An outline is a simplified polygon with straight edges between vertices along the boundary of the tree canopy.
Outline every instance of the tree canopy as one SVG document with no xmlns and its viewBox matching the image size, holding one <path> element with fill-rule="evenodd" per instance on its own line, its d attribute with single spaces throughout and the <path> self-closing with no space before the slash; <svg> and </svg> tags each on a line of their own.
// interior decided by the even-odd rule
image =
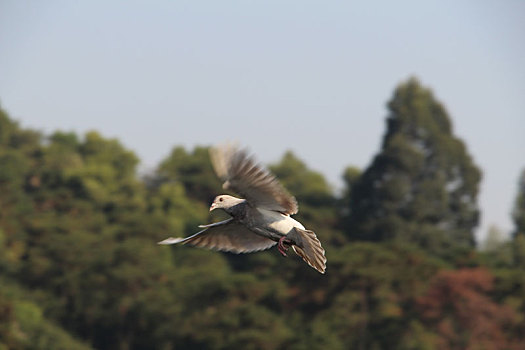
<svg viewBox="0 0 525 350">
<path fill-rule="evenodd" d="M 456 248 L 470 249 L 474 246 L 474 229 L 478 223 L 479 212 L 477 204 L 477 197 L 481 171 L 476 167 L 463 142 L 453 134 L 451 121 L 444 107 L 434 97 L 431 91 L 412 78 L 398 86 L 388 104 L 389 115 L 386 120 L 387 129 L 383 139 L 381 150 L 375 157 L 352 188 L 350 208 L 352 219 L 346 230 L 350 238 L 375 241 L 392 240 L 416 244 L 434 254 L 446 254 Z"/>
<path fill-rule="evenodd" d="M 198 225 L 218 220 L 207 211 L 211 199 L 222 190 L 209 162 L 207 145 L 189 150 L 176 145 L 155 171 L 141 178 L 137 173 L 138 157 L 118 141 L 92 131 L 83 135 L 59 131 L 47 135 L 21 126 L 0 109 L 0 349 L 352 349 L 520 349 L 525 341 L 525 239 L 523 221 L 524 181 L 521 177 L 514 215 L 516 226 L 513 242 L 495 242 L 482 252 L 476 252 L 472 233 L 478 221 L 477 194 L 481 174 L 460 139 L 453 135 L 450 118 L 431 92 L 413 78 L 397 87 L 389 106 L 386 132 L 380 152 L 363 171 L 350 165 L 343 172 L 344 190 L 336 193 L 321 173 L 310 168 L 299 156 L 289 151 L 269 168 L 298 200 L 301 209 L 296 218 L 315 231 L 325 247 L 328 263 L 325 276 L 305 266 L 297 256 L 284 259 L 274 250 L 246 255 L 237 255 L 184 247 L 161 247 L 155 243 L 168 236 L 184 236 L 196 232 Z M 504 258 L 512 250 L 512 258 Z"/>
<path fill-rule="evenodd" d="M 518 189 L 514 207 L 512 215 L 515 225 L 515 229 L 513 235 L 515 238 L 519 235 L 525 235 L 525 168 L 521 174 L 518 183 Z"/>
</svg>

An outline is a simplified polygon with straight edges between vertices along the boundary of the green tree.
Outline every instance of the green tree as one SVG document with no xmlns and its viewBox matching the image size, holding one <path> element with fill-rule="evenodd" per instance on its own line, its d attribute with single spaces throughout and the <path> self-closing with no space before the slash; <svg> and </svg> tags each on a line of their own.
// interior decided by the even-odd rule
<svg viewBox="0 0 525 350">
<path fill-rule="evenodd" d="M 276 176 L 279 180 L 300 202 L 310 206 L 330 204 L 333 200 L 332 190 L 321 173 L 309 169 L 306 164 L 291 151 L 287 151 L 278 163 L 270 166 L 269 168 Z"/>
<path fill-rule="evenodd" d="M 12 273 L 19 268 L 26 250 L 24 226 L 33 211 L 33 207 L 31 199 L 27 192 L 27 188 L 34 179 L 30 175 L 31 169 L 34 165 L 34 157 L 39 151 L 41 135 L 33 130 L 23 129 L 15 121 L 11 120 L 5 111 L 0 108 L 0 237 L 0 251 L 4 252 L 0 257 L 0 272 L 5 269 Z"/>
<path fill-rule="evenodd" d="M 12 282 L 0 277 L 0 349 L 11 349 L 16 350 L 20 349 L 49 350 L 53 349 L 64 350 L 90 350 L 92 348 L 75 339 L 63 329 L 54 322 L 44 316 L 42 308 L 32 301 L 27 296 L 29 292 L 21 288 Z"/>
<path fill-rule="evenodd" d="M 20 155 L 20 176 L 6 179 L 6 187 L 14 188 L 16 194 L 29 201 L 31 211 L 15 211 L 21 220 L 15 232 L 24 249 L 20 267 L 12 273 L 23 284 L 32 289 L 38 288 L 48 297 L 38 300 L 44 314 L 62 325 L 70 332 L 87 340 L 99 349 L 159 348 L 169 342 L 164 334 L 159 335 L 155 330 L 160 329 L 167 319 L 177 321 L 180 301 L 165 292 L 176 288 L 170 249 L 161 249 L 154 243 L 167 235 L 182 229 L 189 204 L 183 190 L 160 188 L 160 195 L 152 194 L 151 199 L 146 198 L 146 188 L 136 175 L 137 158 L 116 140 L 106 139 L 92 131 L 80 139 L 74 134 L 58 132 L 52 135 L 46 144 L 37 144 L 36 151 Z M 170 203 L 161 205 L 166 215 L 158 215 L 157 203 L 162 196 L 169 197 Z M 0 229 L 4 242 L 7 231 L 12 238 L 9 223 L 3 221 Z M 7 266 L 13 266 L 12 259 L 7 261 Z M 43 317 L 38 323 L 48 323 Z"/>
<path fill-rule="evenodd" d="M 477 193 L 481 174 L 469 155 L 463 142 L 453 135 L 451 122 L 444 108 L 434 97 L 431 91 L 421 86 L 417 79 L 411 79 L 397 87 L 392 98 L 388 104 L 387 130 L 383 140 L 381 150 L 353 187 L 350 210 L 353 218 L 347 228 L 347 233 L 351 238 L 375 241 L 390 240 L 416 244 L 436 254 L 447 254 L 451 248 L 469 249 L 474 246 L 474 229 L 478 223 Z"/>
<path fill-rule="evenodd" d="M 514 233 L 513 231 L 513 236 L 516 237 L 519 235 L 525 235 L 525 168 L 521 174 L 518 183 L 518 191 L 515 202 L 512 215 L 515 226 Z"/>
<path fill-rule="evenodd" d="M 162 161 L 158 168 L 152 183 L 164 183 L 168 181 L 179 183 L 183 185 L 186 190 L 187 195 L 191 198 L 209 204 L 221 189 L 221 184 L 214 172 L 209 157 L 208 147 L 195 147 L 192 152 L 187 152 L 184 148 L 179 146 L 174 148 L 168 157 Z"/>
<path fill-rule="evenodd" d="M 303 322 L 295 327 L 308 330 L 298 341 L 297 349 L 405 349 L 406 339 L 412 339 L 414 334 L 409 325 L 415 321 L 413 317 L 415 300 L 425 289 L 428 281 L 443 264 L 440 260 L 430 258 L 420 251 L 385 243 L 356 242 L 331 252 L 330 267 L 325 276 L 308 275 L 308 271 L 300 270 L 293 276 L 287 276 L 298 289 L 297 294 L 290 297 L 290 302 L 296 303 L 296 310 L 300 310 Z"/>
<path fill-rule="evenodd" d="M 450 123 L 442 107 L 414 80 L 399 87 L 390 105 L 391 114 L 381 153 L 364 173 L 350 166 L 343 173 L 345 189 L 337 198 L 324 177 L 290 152 L 270 168 L 301 204 L 297 219 L 316 232 L 326 248 L 329 265 L 325 276 L 306 266 L 298 256 L 281 257 L 275 249 L 260 253 L 235 255 L 181 246 L 157 246 L 157 240 L 194 233 L 197 225 L 216 220 L 207 213 L 210 200 L 222 189 L 213 171 L 206 146 L 187 151 L 177 146 L 152 175 L 142 180 L 137 175 L 137 157 L 114 139 L 108 139 L 93 131 L 83 136 L 59 131 L 47 137 L 18 125 L 0 109 L 0 349 L 112 349 L 222 349 L 226 348 L 283 349 L 438 349 L 442 347 L 502 348 L 521 349 L 525 332 L 525 279 L 518 252 L 525 251 L 525 235 L 517 232 L 511 244 L 499 244 L 497 238 L 484 253 L 471 250 L 471 233 L 477 214 L 475 202 L 479 174 L 459 140 L 452 135 Z M 409 244 L 409 239 L 433 251 L 464 245 L 470 253 L 462 257 L 462 265 L 479 266 L 481 261 L 491 268 L 450 270 L 454 264 Z M 353 239 L 388 240 L 384 242 L 347 242 L 342 226 Z"/>
<path fill-rule="evenodd" d="M 344 182 L 344 186 L 343 191 L 339 200 L 340 223 L 340 227 L 344 228 L 349 226 L 350 222 L 352 216 L 350 211 L 351 205 L 352 195 L 352 191 L 354 187 L 358 181 L 361 175 L 361 171 L 359 168 L 352 166 L 348 166 L 344 171 L 342 177 Z"/>
<path fill-rule="evenodd" d="M 522 268 L 525 267 L 525 168 L 521 174 L 518 183 L 518 192 L 516 197 L 515 204 L 513 209 L 512 216 L 515 226 L 513 233 L 513 237 L 512 244 L 514 259 L 517 266 Z"/>
</svg>

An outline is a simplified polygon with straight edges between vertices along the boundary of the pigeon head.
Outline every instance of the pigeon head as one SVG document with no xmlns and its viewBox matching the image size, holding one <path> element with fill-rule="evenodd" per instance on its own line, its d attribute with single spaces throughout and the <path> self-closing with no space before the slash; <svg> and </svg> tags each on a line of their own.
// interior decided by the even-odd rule
<svg viewBox="0 0 525 350">
<path fill-rule="evenodd" d="M 215 209 L 223 209 L 227 211 L 232 207 L 242 202 L 244 202 L 244 199 L 237 198 L 229 195 L 220 195 L 216 197 L 211 205 L 209 210 L 210 212 Z"/>
</svg>

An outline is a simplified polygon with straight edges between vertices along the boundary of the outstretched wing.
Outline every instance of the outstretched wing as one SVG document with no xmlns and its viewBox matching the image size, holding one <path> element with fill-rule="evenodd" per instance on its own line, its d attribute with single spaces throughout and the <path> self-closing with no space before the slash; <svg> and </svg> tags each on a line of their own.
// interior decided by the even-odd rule
<svg viewBox="0 0 525 350">
<path fill-rule="evenodd" d="M 297 213 L 298 207 L 296 199 L 286 191 L 286 190 L 270 172 L 258 165 L 244 150 L 240 150 L 231 145 L 225 145 L 220 147 L 210 149 L 210 154 L 213 166 L 219 178 L 224 182 L 223 187 L 234 191 L 246 199 L 250 205 L 291 215 Z"/>
<path fill-rule="evenodd" d="M 204 229 L 194 235 L 184 238 L 175 238 L 171 237 L 160 242 L 157 244 L 175 244 L 179 243 L 192 245 L 197 247 L 236 253 L 247 253 L 264 250 L 273 246 L 277 243 L 265 237 L 257 235 L 231 218 L 224 221 L 208 225 L 203 225 Z"/>
</svg>

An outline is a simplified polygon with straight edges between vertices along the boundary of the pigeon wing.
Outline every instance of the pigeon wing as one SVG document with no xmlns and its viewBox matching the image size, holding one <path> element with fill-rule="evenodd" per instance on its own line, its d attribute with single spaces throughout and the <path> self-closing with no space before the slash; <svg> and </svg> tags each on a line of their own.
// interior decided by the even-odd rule
<svg viewBox="0 0 525 350">
<path fill-rule="evenodd" d="M 161 244 L 188 244 L 193 246 L 221 251 L 226 251 L 234 253 L 247 253 L 269 249 L 277 243 L 264 237 L 258 235 L 248 229 L 243 225 L 231 219 L 208 225 L 203 225 L 204 229 L 197 233 L 186 238 L 169 238 L 158 243 Z"/>
<path fill-rule="evenodd" d="M 239 150 L 235 147 L 231 145 L 224 146 L 210 149 L 210 154 L 213 166 L 219 178 L 224 182 L 223 187 L 234 191 L 245 198 L 251 206 L 280 212 L 291 215 L 297 213 L 298 207 L 296 199 L 286 191 L 286 190 L 270 172 L 260 166 L 243 150 Z"/>
</svg>

